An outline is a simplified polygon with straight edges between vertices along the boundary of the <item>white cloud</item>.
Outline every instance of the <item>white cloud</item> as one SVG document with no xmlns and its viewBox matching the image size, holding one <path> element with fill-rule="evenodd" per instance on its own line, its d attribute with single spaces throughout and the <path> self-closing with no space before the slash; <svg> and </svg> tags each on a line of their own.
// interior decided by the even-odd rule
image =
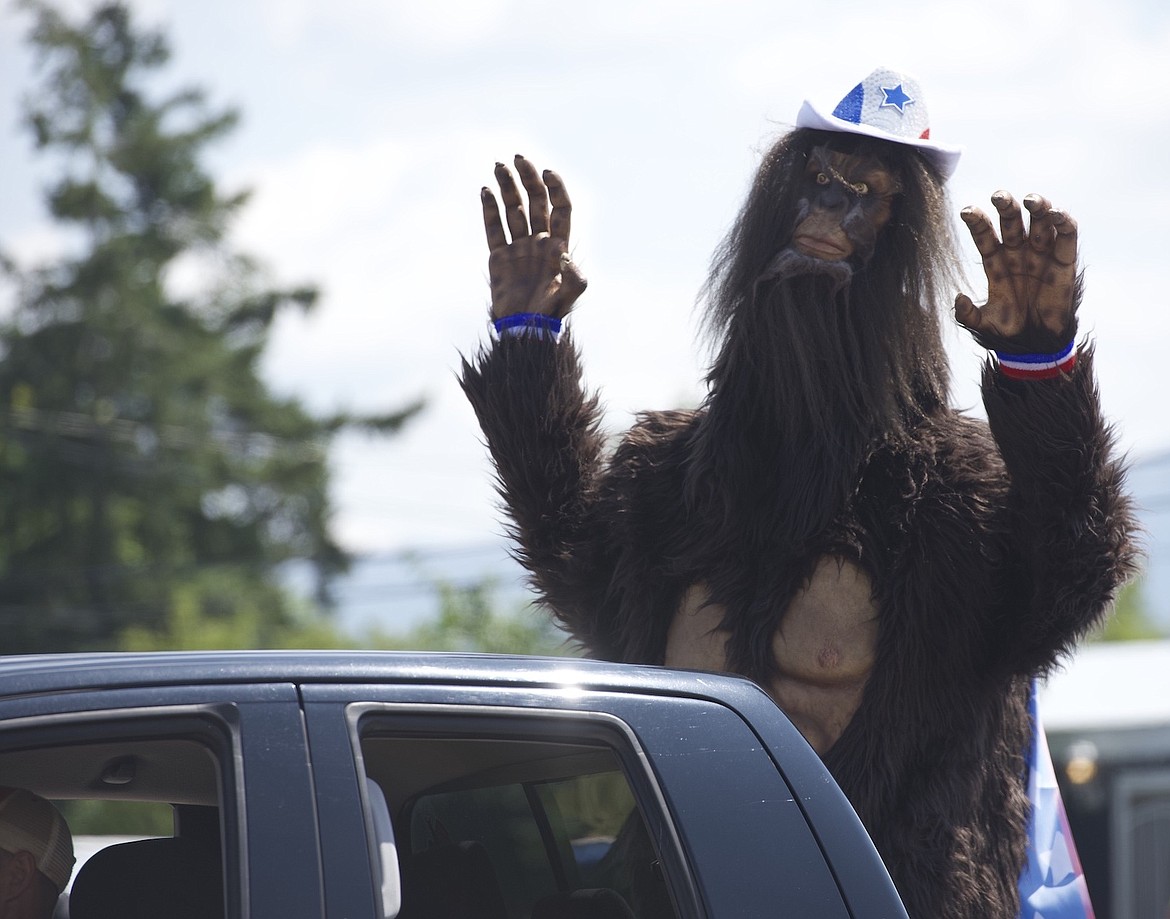
<svg viewBox="0 0 1170 919">
<path fill-rule="evenodd" d="M 382 139 L 360 147 L 345 148 L 331 144 L 316 145 L 297 152 L 284 162 L 257 162 L 243 168 L 231 178 L 230 184 L 254 188 L 252 196 L 235 233 L 246 246 L 280 253 L 282 258 L 295 263 L 311 262 L 324 241 L 348 237 L 378 215 L 389 218 L 394 197 L 403 182 L 409 156 L 402 142 Z"/>
<path fill-rule="evenodd" d="M 423 3 L 389 2 L 382 0 L 333 0 L 328 4 L 315 3 L 310 0 L 260 0 L 259 7 L 265 24 L 279 44 L 288 46 L 312 42 L 319 30 L 327 30 L 365 42 L 399 45 L 458 47 L 480 42 L 506 26 L 509 4 L 487 0 L 440 0 Z"/>
<path fill-rule="evenodd" d="M 602 388 L 615 426 L 637 409 L 662 407 L 698 396 L 702 371 L 691 310 L 711 249 L 735 211 L 763 144 L 806 98 L 837 98 L 878 63 L 904 67 L 921 77 L 931 102 L 936 137 L 968 147 L 950 191 L 956 204 L 985 203 L 994 188 L 1046 192 L 1078 217 L 1091 278 L 1084 323 L 1099 339 L 1099 366 L 1107 408 L 1135 445 L 1166 445 L 1170 432 L 1143 376 L 1154 342 L 1166 341 L 1158 273 L 1170 185 L 1156 158 L 1170 138 L 1170 114 L 1155 100 L 1170 49 L 1169 15 L 1138 2 L 992 0 L 978 5 L 917 0 L 896 7 L 827 0 L 798 14 L 776 2 L 603 2 L 552 7 L 532 0 L 402 3 L 371 0 L 212 2 L 212 12 L 162 0 L 140 0 L 134 8 L 172 19 L 177 68 L 217 98 L 239 99 L 246 118 L 232 145 L 222 186 L 256 189 L 234 233 L 235 244 L 266 262 L 276 283 L 318 282 L 324 297 L 315 315 L 281 319 L 264 367 L 276 386 L 321 407 L 386 408 L 425 392 L 433 403 L 406 433 L 381 445 L 346 437 L 335 455 L 342 539 L 363 548 L 463 540 L 498 530 L 478 429 L 452 377 L 458 356 L 485 334 L 486 254 L 476 195 L 496 159 L 521 151 L 564 174 L 575 202 L 575 253 L 592 281 L 574 321 L 590 383 Z M 951 343 L 958 401 L 977 405 L 978 351 L 957 330 Z M 4 240 L 22 253 L 52 253 L 52 231 L 31 222 Z M 0 139 L 6 157 L 27 157 L 10 139 Z"/>
</svg>

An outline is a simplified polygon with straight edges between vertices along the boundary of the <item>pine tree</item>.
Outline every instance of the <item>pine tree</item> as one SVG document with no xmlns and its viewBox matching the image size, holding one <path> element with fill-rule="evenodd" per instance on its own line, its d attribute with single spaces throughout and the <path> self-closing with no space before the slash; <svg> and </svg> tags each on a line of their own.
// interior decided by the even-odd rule
<svg viewBox="0 0 1170 919">
<path fill-rule="evenodd" d="M 124 4 L 104 3 L 78 26 L 40 0 L 27 0 L 33 23 L 29 38 L 44 77 L 25 104 L 37 149 L 62 164 L 63 177 L 46 192 L 49 210 L 77 239 L 76 253 L 48 265 L 23 269 L 4 259 L 18 294 L 11 315 L 0 328 L 0 652 L 114 647 L 128 628 L 164 630 L 178 608 L 203 616 L 230 617 L 239 609 L 260 610 L 266 627 L 278 631 L 293 609 L 276 573 L 290 559 L 309 559 L 318 573 L 319 600 L 327 601 L 329 580 L 346 568 L 347 557 L 330 534 L 326 449 L 334 433 L 355 424 L 385 433 L 395 430 L 420 406 L 414 405 L 379 418 L 315 418 L 296 400 L 275 397 L 258 376 L 258 365 L 274 318 L 286 308 L 312 308 L 318 297 L 312 285 L 270 290 L 253 260 L 230 249 L 226 233 L 247 195 L 222 196 L 199 161 L 207 145 L 224 137 L 239 120 L 235 111 L 211 111 L 202 92 L 193 88 L 153 101 L 148 80 L 170 57 L 163 34 L 136 29 Z M 176 296 L 167 280 L 180 259 L 196 260 L 207 283 L 189 297 Z"/>
</svg>

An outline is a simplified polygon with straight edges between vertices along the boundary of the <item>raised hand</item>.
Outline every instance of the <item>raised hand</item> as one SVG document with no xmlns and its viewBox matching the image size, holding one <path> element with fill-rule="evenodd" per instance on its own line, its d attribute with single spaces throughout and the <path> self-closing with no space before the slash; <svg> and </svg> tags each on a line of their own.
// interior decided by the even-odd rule
<svg viewBox="0 0 1170 919">
<path fill-rule="evenodd" d="M 547 170 L 541 175 L 527 159 L 516 155 L 515 166 L 528 197 L 530 214 L 526 214 L 519 190 L 511 172 L 503 163 L 497 163 L 495 169 L 508 230 L 506 235 L 497 200 L 490 188 L 485 187 L 480 191 L 489 252 L 489 273 L 492 303 L 491 312 L 493 320 L 525 312 L 562 318 L 585 289 L 587 283 L 567 253 L 571 219 L 571 204 L 563 183 L 557 174 Z"/>
<path fill-rule="evenodd" d="M 1021 207 L 1007 191 L 998 191 L 991 197 L 1000 219 L 1000 241 L 989 217 L 980 209 L 968 206 L 961 213 L 981 256 L 988 281 L 988 301 L 978 308 L 967 295 L 960 293 L 955 302 L 955 319 L 974 334 L 977 340 L 986 347 L 1017 353 L 1054 353 L 1070 343 L 1075 334 L 1079 287 L 1077 276 L 1077 225 L 1066 212 L 1053 209 L 1049 201 L 1038 195 L 1028 195 L 1023 202 L 1030 215 L 1030 226 L 1025 230 Z"/>
</svg>

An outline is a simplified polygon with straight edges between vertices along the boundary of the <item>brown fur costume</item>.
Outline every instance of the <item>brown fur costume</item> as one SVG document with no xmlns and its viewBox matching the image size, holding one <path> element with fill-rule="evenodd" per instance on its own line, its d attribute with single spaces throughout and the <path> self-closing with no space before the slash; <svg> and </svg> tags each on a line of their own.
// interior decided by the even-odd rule
<svg viewBox="0 0 1170 919">
<path fill-rule="evenodd" d="M 905 190 L 870 262 L 844 288 L 821 276 L 757 282 L 792 229 L 795 178 L 808 151 L 826 136 L 800 129 L 783 137 L 767 156 L 740 219 L 716 257 L 708 287 L 711 328 L 721 345 L 708 378 L 710 394 L 699 410 L 646 413 L 606 460 L 597 400 L 582 393 L 577 353 L 570 339 L 502 338 L 463 366 L 463 383 L 487 438 L 524 566 L 552 615 L 595 657 L 661 664 L 669 628 L 686 590 L 699 583 L 725 612 L 730 668 L 767 685 L 773 671 L 772 637 L 795 596 L 823 558 L 851 561 L 868 576 L 879 615 L 874 663 L 855 715 L 823 758 L 869 829 L 913 917 L 1015 917 L 1025 848 L 1025 755 L 1031 728 L 1026 706 L 1030 684 L 1100 620 L 1132 564 L 1130 509 L 1095 389 L 1091 349 L 1082 346 L 1073 372 L 1052 380 L 1012 382 L 989 363 L 982 380 L 989 425 L 948 408 L 948 373 L 936 312 L 956 260 L 941 180 L 927 161 L 907 147 L 880 145 Z"/>
</svg>

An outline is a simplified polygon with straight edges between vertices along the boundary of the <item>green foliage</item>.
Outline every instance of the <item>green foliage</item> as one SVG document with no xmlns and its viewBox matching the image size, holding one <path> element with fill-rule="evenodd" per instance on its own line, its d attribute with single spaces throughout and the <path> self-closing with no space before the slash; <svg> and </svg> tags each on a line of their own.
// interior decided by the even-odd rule
<svg viewBox="0 0 1170 919">
<path fill-rule="evenodd" d="M 73 24 L 42 0 L 25 0 L 43 79 L 27 98 L 27 123 L 37 144 L 64 172 L 47 192 L 49 210 L 78 244 L 57 262 L 25 270 L 0 257 L 18 292 L 10 317 L 0 325 L 0 646 L 10 652 L 114 647 L 121 638 L 138 645 L 206 629 L 206 642 L 265 644 L 297 625 L 300 612 L 278 584 L 276 568 L 293 557 L 312 560 L 318 579 L 318 602 L 328 605 L 330 580 L 346 568 L 349 559 L 330 535 L 326 451 L 332 436 L 346 426 L 393 433 L 419 405 L 372 417 L 313 418 L 296 400 L 277 398 L 260 379 L 258 367 L 273 320 L 284 310 L 313 308 L 318 292 L 309 284 L 269 289 L 253 260 L 230 249 L 225 235 L 247 194 L 222 195 L 200 163 L 205 148 L 236 126 L 237 112 L 211 110 L 201 90 L 186 89 L 156 101 L 149 96 L 150 76 L 169 59 L 163 35 L 136 30 L 123 3 L 102 3 L 82 24 Z M 197 265 L 201 288 L 179 297 L 168 281 L 177 265 Z"/>
<path fill-rule="evenodd" d="M 87 835 L 152 836 L 168 836 L 174 834 L 174 815 L 171 805 L 151 802 L 117 801 L 95 800 L 70 800 L 54 802 L 69 826 L 74 836 Z"/>
<path fill-rule="evenodd" d="M 1143 592 L 1143 580 L 1137 579 L 1126 585 L 1119 595 L 1112 615 L 1100 629 L 1091 636 L 1091 640 L 1100 641 L 1131 641 L 1163 638 L 1167 637 L 1150 616 Z"/>
<path fill-rule="evenodd" d="M 563 656 L 573 654 L 567 643 L 567 637 L 554 626 L 548 616 L 532 606 L 527 606 L 508 614 L 495 613 L 491 604 L 492 582 L 484 581 L 470 586 L 457 587 L 448 583 L 438 583 L 441 605 L 437 621 L 420 626 L 406 636 L 409 647 L 422 650 L 468 651 Z"/>
<path fill-rule="evenodd" d="M 622 772 L 605 772 L 577 776 L 571 779 L 547 783 L 542 790 L 553 797 L 564 820 L 570 838 L 577 839 L 595 837 L 615 839 L 636 805 L 626 777 Z"/>
<path fill-rule="evenodd" d="M 296 604 L 277 622 L 265 610 L 282 599 L 274 588 L 257 588 L 238 572 L 226 569 L 202 574 L 196 583 L 179 586 L 163 623 L 130 626 L 122 632 L 116 647 L 129 651 L 255 649 L 336 649 L 427 650 L 568 656 L 575 653 L 548 616 L 529 604 L 503 611 L 493 608 L 494 586 L 490 580 L 459 587 L 442 581 L 434 584 L 441 603 L 436 617 L 402 633 L 378 629 L 359 634 L 344 632 L 314 604 Z"/>
<path fill-rule="evenodd" d="M 164 622 L 153 625 L 132 625 L 123 631 L 117 644 L 119 651 L 258 649 L 263 648 L 341 648 L 350 643 L 316 607 L 294 605 L 276 585 L 257 581 L 248 572 L 225 568 L 203 571 L 188 581 L 176 584 Z M 272 616 L 272 610 L 281 610 L 281 616 Z"/>
</svg>

